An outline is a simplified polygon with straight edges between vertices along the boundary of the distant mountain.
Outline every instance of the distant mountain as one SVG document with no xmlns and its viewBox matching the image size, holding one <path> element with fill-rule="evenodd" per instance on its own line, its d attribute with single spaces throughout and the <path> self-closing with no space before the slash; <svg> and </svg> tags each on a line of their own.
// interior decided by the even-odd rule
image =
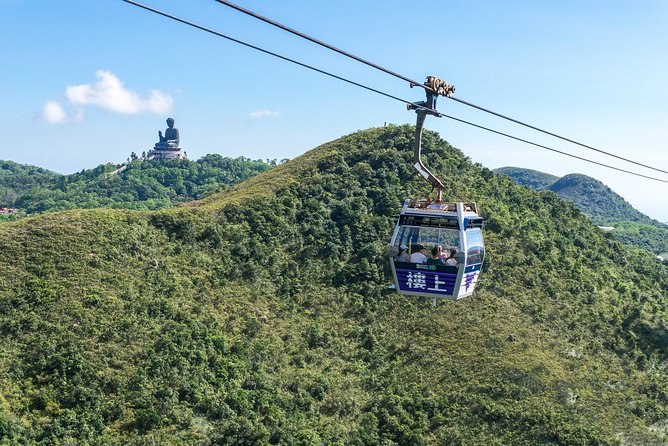
<svg viewBox="0 0 668 446">
<path fill-rule="evenodd" d="M 569 174 L 559 179 L 550 186 L 549 190 L 553 191 L 560 197 L 571 201 L 586 214 L 590 216 L 595 223 L 601 225 L 624 221 L 631 221 L 666 228 L 662 223 L 652 219 L 634 208 L 622 197 L 600 181 L 582 174 Z"/>
<path fill-rule="evenodd" d="M 166 208 L 188 201 L 201 198 L 225 186 L 235 184 L 274 167 L 275 161 L 266 162 L 239 157 L 234 159 L 212 154 L 195 161 L 177 159 L 173 160 L 136 160 L 124 165 L 107 164 L 69 175 L 64 175 L 34 166 L 17 164 L 11 161 L 0 161 L 0 207 L 13 207 L 29 214 L 81 208 L 97 208 L 101 207 L 152 210 Z"/>
<path fill-rule="evenodd" d="M 652 219 L 634 208 L 622 197 L 600 181 L 588 176 L 580 174 L 569 174 L 561 178 L 539 171 L 514 167 L 504 167 L 493 170 L 496 173 L 506 175 L 519 184 L 538 191 L 543 190 L 549 190 L 556 193 L 559 197 L 572 202 L 595 222 L 600 225 L 608 225 L 615 222 L 624 221 L 629 221 L 667 228 L 664 224 Z"/>
<path fill-rule="evenodd" d="M 601 226 L 611 226 L 615 228 L 612 233 L 617 239 L 640 248 L 646 249 L 657 254 L 668 251 L 668 225 L 655 220 L 637 210 L 622 197 L 600 181 L 588 176 L 580 174 L 569 174 L 560 178 L 549 174 L 534 170 L 514 167 L 504 167 L 494 170 L 495 173 L 506 175 L 517 183 L 538 191 L 547 190 L 554 192 L 561 198 L 573 202 L 582 212 L 586 214 L 597 224 Z"/>
<path fill-rule="evenodd" d="M 559 177 L 535 170 L 515 167 L 503 167 L 494 170 L 494 172 L 505 175 L 513 179 L 517 183 L 538 191 L 547 189 L 560 178 Z"/>
</svg>

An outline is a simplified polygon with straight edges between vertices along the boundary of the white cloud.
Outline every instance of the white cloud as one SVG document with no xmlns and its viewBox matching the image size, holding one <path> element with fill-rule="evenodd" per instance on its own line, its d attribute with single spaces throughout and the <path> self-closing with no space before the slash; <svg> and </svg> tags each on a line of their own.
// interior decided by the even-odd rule
<svg viewBox="0 0 668 446">
<path fill-rule="evenodd" d="M 66 95 L 71 104 L 75 106 L 96 106 L 102 109 L 114 112 L 128 114 L 134 114 L 146 111 L 158 114 L 166 113 L 172 110 L 173 102 L 172 97 L 157 90 L 151 90 L 148 98 L 143 99 L 135 92 L 126 88 L 118 77 L 108 71 L 99 70 L 95 73 L 99 81 L 94 84 L 82 84 L 67 87 Z"/>
<path fill-rule="evenodd" d="M 110 71 L 98 70 L 96 74 L 97 82 L 90 84 L 71 85 L 67 86 L 65 95 L 70 105 L 76 112 L 74 118 L 69 119 L 62 105 L 55 101 L 49 101 L 45 104 L 41 116 L 46 122 L 59 123 L 70 121 L 83 121 L 87 107 L 96 107 L 100 109 L 116 113 L 131 114 L 146 112 L 161 114 L 170 112 L 173 107 L 173 100 L 171 96 L 158 90 L 150 90 L 148 97 L 142 98 L 138 93 L 126 88 L 118 77 Z"/>
<path fill-rule="evenodd" d="M 65 111 L 60 103 L 56 101 L 48 101 L 44 106 L 40 114 L 40 118 L 45 121 L 51 123 L 63 123 L 68 121 L 67 115 Z"/>
<path fill-rule="evenodd" d="M 251 113 L 250 116 L 253 119 L 257 120 L 259 119 L 274 118 L 278 117 L 280 113 L 279 111 L 272 111 L 265 109 L 261 109 L 263 110 L 258 110 Z"/>
</svg>

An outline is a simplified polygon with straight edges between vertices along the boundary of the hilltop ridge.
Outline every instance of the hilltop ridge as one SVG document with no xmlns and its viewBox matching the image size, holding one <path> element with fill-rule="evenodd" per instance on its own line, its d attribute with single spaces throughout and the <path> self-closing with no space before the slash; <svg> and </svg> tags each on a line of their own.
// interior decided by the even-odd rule
<svg viewBox="0 0 668 446">
<path fill-rule="evenodd" d="M 424 133 L 424 162 L 446 182 L 446 199 L 476 201 L 486 220 L 484 230 L 487 255 L 478 291 L 473 298 L 431 306 L 430 302 L 389 293 L 388 241 L 403 199 L 430 193 L 411 166 L 413 126 L 391 126 L 352 133 L 199 202 L 164 211 L 91 210 L 54 213 L 0 225 L 0 276 L 9 280 L 0 290 L 0 331 L 6 341 L 0 345 L 0 437 L 14 443 L 143 444 L 615 444 L 659 445 L 666 442 L 668 337 L 666 301 L 668 270 L 648 253 L 632 250 L 606 237 L 584 214 L 551 193 L 535 193 L 473 162 L 432 132 Z"/>
<path fill-rule="evenodd" d="M 519 184 L 538 191 L 544 190 L 548 190 L 552 184 L 556 182 L 560 177 L 535 170 L 515 167 L 502 167 L 493 170 L 495 173 L 502 174 L 510 177 Z"/>
</svg>

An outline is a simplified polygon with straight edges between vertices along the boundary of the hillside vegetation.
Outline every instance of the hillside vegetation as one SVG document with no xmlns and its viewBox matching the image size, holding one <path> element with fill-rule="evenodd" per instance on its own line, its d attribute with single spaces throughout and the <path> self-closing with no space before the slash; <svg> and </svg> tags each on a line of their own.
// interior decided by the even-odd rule
<svg viewBox="0 0 668 446">
<path fill-rule="evenodd" d="M 668 225 L 652 219 L 634 208 L 625 200 L 600 181 L 582 174 L 570 174 L 560 178 L 535 170 L 512 167 L 503 167 L 493 171 L 507 176 L 519 184 L 538 191 L 547 190 L 554 192 L 561 198 L 570 201 L 598 225 L 615 227 L 612 234 L 616 239 L 636 247 L 648 250 L 656 254 L 668 253 Z"/>
<path fill-rule="evenodd" d="M 572 201 L 598 224 L 607 224 L 622 221 L 629 221 L 646 224 L 661 224 L 651 219 L 634 208 L 625 200 L 600 181 L 582 174 L 569 174 L 559 179 L 548 188 L 562 198 Z"/>
<path fill-rule="evenodd" d="M 668 230 L 651 225 L 632 222 L 617 222 L 612 233 L 617 239 L 621 241 L 658 254 L 663 254 L 668 253 Z"/>
<path fill-rule="evenodd" d="M 343 445 L 665 445 L 668 426 L 668 270 L 651 255 L 609 239 L 583 214 L 551 193 L 536 193 L 473 163 L 431 131 L 424 134 L 426 164 L 449 182 L 445 194 L 449 200 L 476 200 L 486 219 L 484 232 L 488 255 L 475 297 L 431 306 L 429 300 L 401 297 L 389 291 L 388 242 L 403 199 L 429 192 L 411 166 L 413 126 L 389 127 L 358 132 L 327 144 L 232 188 L 185 207 L 163 211 L 83 210 L 47 214 L 0 225 L 0 382 L 0 444 L 154 445 L 338 444 Z"/>
<path fill-rule="evenodd" d="M 560 178 L 550 174 L 530 169 L 513 167 L 502 167 L 502 168 L 493 169 L 495 173 L 502 174 L 510 177 L 517 183 L 537 191 L 546 190 Z"/>
<path fill-rule="evenodd" d="M 169 160 L 132 161 L 120 173 L 115 172 L 122 166 L 109 164 L 69 175 L 62 175 L 37 167 L 19 164 L 9 161 L 0 161 L 0 206 L 17 208 L 29 214 L 72 209 L 105 207 L 144 210 L 154 210 L 168 208 L 183 202 L 201 198 L 223 187 L 234 184 L 268 170 L 276 165 L 275 161 L 252 160 L 242 157 L 234 159 L 213 154 L 191 161 L 179 159 Z"/>
</svg>

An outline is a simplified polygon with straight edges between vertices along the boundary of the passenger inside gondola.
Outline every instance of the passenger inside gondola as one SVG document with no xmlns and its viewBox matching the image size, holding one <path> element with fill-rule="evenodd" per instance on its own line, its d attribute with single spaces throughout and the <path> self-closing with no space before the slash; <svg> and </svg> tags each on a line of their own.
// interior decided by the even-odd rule
<svg viewBox="0 0 668 446">
<path fill-rule="evenodd" d="M 431 251 L 431 257 L 427 259 L 426 263 L 431 264 L 441 265 L 445 264 L 445 262 L 440 256 L 439 246 L 435 246 Z"/>
<path fill-rule="evenodd" d="M 439 258 L 443 259 L 444 262 L 444 264 L 448 257 L 449 257 L 448 252 L 444 251 L 443 246 L 439 244 L 440 245 L 437 245 L 438 250 L 438 254 Z"/>
<path fill-rule="evenodd" d="M 414 244 L 412 247 L 412 253 L 410 257 L 410 262 L 415 263 L 424 263 L 427 261 L 426 248 L 421 244 Z"/>
<path fill-rule="evenodd" d="M 456 258 L 457 254 L 457 250 L 456 249 L 452 249 L 450 250 L 450 254 L 449 256 L 445 262 L 446 265 L 451 266 L 458 266 L 459 263 Z"/>
<path fill-rule="evenodd" d="M 396 256 L 396 260 L 400 262 L 409 262 L 410 260 L 410 256 L 408 252 L 408 248 L 405 244 L 401 244 L 403 245 L 400 245 L 398 255 Z"/>
</svg>

